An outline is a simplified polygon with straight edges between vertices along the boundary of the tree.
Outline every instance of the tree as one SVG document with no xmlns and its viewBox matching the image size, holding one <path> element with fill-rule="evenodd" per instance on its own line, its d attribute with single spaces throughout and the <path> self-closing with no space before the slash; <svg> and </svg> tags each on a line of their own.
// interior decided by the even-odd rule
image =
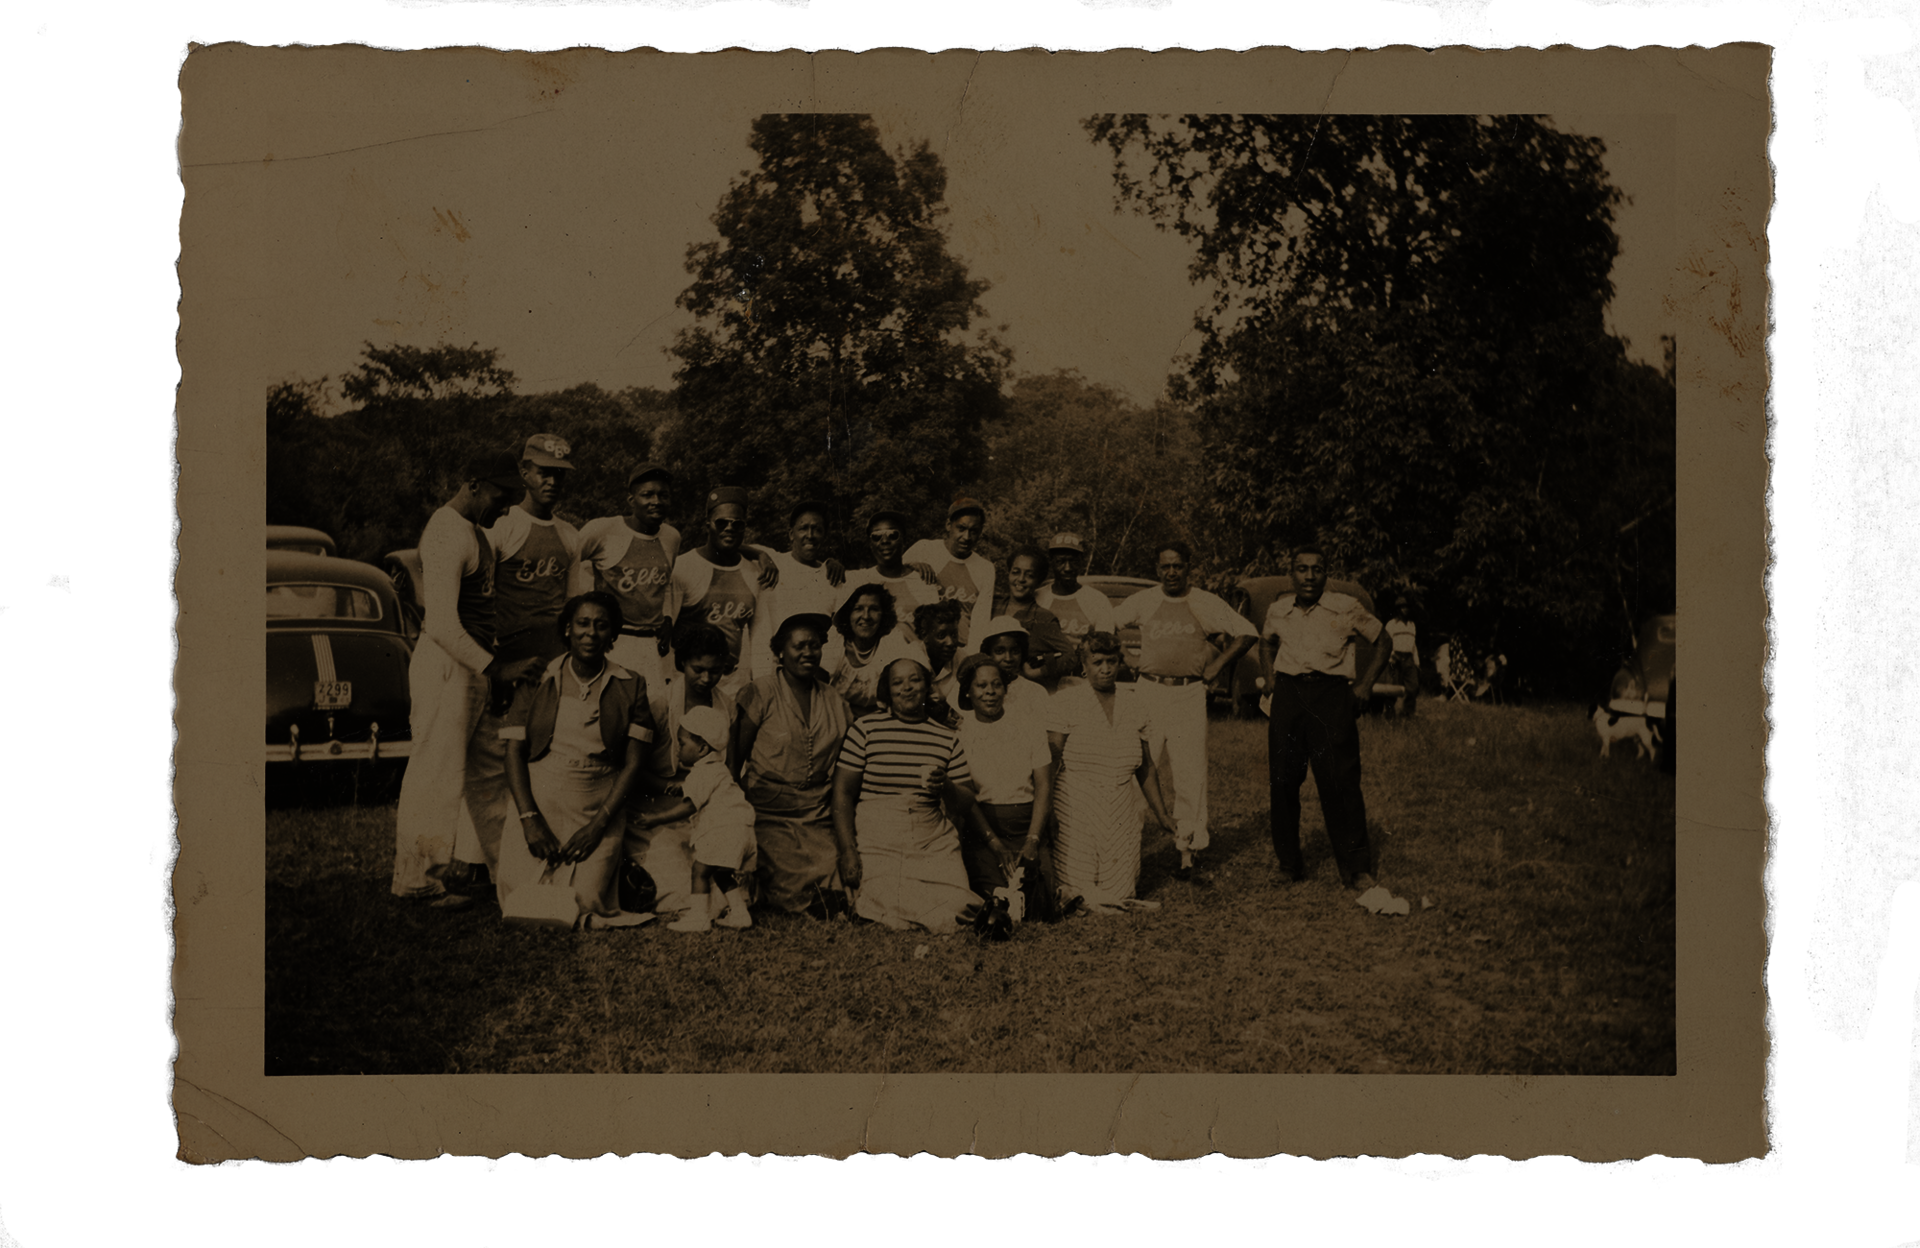
<svg viewBox="0 0 1920 1248">
<path fill-rule="evenodd" d="M 1026 541 L 1043 545 L 1056 531 L 1077 531 L 1089 544 L 1087 569 L 1090 573 L 1151 575 L 1154 544 L 1188 534 L 1192 515 L 1193 431 L 1183 411 L 1165 402 L 1146 409 L 1109 387 L 1087 381 L 1078 371 L 1065 370 L 1042 376 L 1016 378 L 1003 416 L 988 426 L 989 466 L 980 488 L 993 507 L 988 535 L 996 555 Z"/>
<path fill-rule="evenodd" d="M 459 489 L 471 460 L 485 450 L 517 454 L 530 434 L 550 431 L 570 441 L 575 469 L 557 513 L 574 522 L 625 510 L 625 472 L 650 457 L 656 429 L 672 409 L 668 395 L 645 387 L 610 393 L 590 384 L 536 396 L 512 394 L 513 374 L 501 366 L 495 348 L 376 348 L 368 344 L 361 363 L 341 379 L 342 392 L 363 406 L 332 417 L 321 415 L 323 383 L 291 382 L 272 387 L 268 395 L 268 522 L 309 524 L 332 534 L 343 555 L 377 562 L 386 552 L 414 545 L 429 515 Z"/>
<path fill-rule="evenodd" d="M 760 165 L 733 182 L 712 217 L 720 239 L 690 246 L 686 266 L 693 279 L 678 303 L 699 319 L 674 342 L 677 417 L 663 435 L 662 454 L 681 467 L 684 496 L 697 498 L 709 484 L 736 484 L 756 492 L 750 520 L 763 532 L 784 527 L 784 508 L 801 497 L 818 496 L 832 504 L 843 531 L 882 501 L 907 511 L 923 528 L 938 524 L 954 491 L 973 485 L 984 465 L 983 423 L 998 413 L 1010 353 L 984 329 L 969 336 L 985 288 L 946 247 L 943 166 L 925 142 L 900 152 L 887 152 L 870 117 L 849 115 L 768 115 L 753 122 L 750 141 Z"/>
<path fill-rule="evenodd" d="M 1622 197 L 1606 178 L 1603 143 L 1531 117 L 1400 117 L 1106 116 L 1087 121 L 1092 138 L 1112 150 L 1118 198 L 1195 243 L 1191 275 L 1214 295 L 1196 323 L 1200 346 L 1171 381 L 1174 395 L 1192 403 L 1202 438 L 1203 511 L 1249 571 L 1277 569 L 1287 544 L 1310 536 L 1330 545 L 1337 561 L 1375 589 L 1407 588 L 1426 600 L 1432 623 L 1529 654 L 1538 667 L 1560 664 L 1621 631 L 1612 604 L 1627 585 L 1670 584 L 1673 553 L 1643 532 L 1631 552 L 1620 544 L 1635 516 L 1672 499 L 1673 390 L 1658 370 L 1630 363 L 1603 321 L 1618 244 L 1612 216 Z"/>
<path fill-rule="evenodd" d="M 511 395 L 516 380 L 512 372 L 498 365 L 499 350 L 472 344 L 461 348 L 442 343 L 430 349 L 401 344 L 378 348 L 369 341 L 364 344 L 361 363 L 342 377 L 342 395 L 365 407 L 389 406 L 409 401 L 426 401 L 463 396 L 473 398 Z"/>
</svg>

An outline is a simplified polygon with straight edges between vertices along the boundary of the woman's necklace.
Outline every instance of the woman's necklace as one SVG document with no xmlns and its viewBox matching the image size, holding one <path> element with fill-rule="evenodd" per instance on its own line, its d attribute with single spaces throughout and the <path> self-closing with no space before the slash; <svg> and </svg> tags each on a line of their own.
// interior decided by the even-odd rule
<svg viewBox="0 0 1920 1248">
<path fill-rule="evenodd" d="M 856 640 L 849 643 L 850 649 L 853 656 L 862 665 L 870 661 L 878 646 L 880 638 L 876 637 L 872 644 L 862 649 Z"/>
<path fill-rule="evenodd" d="M 606 660 L 603 656 L 598 666 L 590 676 L 583 676 L 580 672 L 577 659 L 570 660 L 569 668 L 580 691 L 579 696 L 585 699 L 593 683 L 606 670 Z"/>
</svg>

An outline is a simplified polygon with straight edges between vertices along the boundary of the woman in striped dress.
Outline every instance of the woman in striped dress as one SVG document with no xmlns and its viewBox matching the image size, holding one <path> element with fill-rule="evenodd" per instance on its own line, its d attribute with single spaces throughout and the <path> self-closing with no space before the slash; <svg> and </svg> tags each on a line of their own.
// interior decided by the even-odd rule
<svg viewBox="0 0 1920 1248">
<path fill-rule="evenodd" d="M 1065 686 L 1049 700 L 1048 740 L 1056 763 L 1054 869 L 1063 899 L 1078 897 L 1092 912 L 1111 912 L 1133 899 L 1138 876 L 1145 807 L 1162 826 L 1171 826 L 1146 740 L 1147 718 L 1143 708 L 1116 684 L 1121 659 L 1119 642 L 1112 633 L 1092 632 L 1083 645 L 1086 684 Z"/>
<path fill-rule="evenodd" d="M 983 839 L 992 836 L 971 786 L 971 773 L 958 733 L 928 718 L 931 664 L 919 644 L 888 637 L 875 661 L 880 663 L 879 710 L 856 721 L 848 732 L 837 763 L 833 794 L 833 813 L 841 881 L 856 893 L 855 914 L 899 930 L 913 926 L 946 932 L 981 900 L 969 888 L 957 831 L 942 811 L 943 798 Z"/>
</svg>

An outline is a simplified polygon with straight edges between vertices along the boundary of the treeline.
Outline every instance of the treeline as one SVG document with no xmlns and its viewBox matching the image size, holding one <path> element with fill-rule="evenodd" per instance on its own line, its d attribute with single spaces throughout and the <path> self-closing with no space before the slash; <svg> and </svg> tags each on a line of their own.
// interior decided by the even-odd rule
<svg viewBox="0 0 1920 1248">
<path fill-rule="evenodd" d="M 829 502 L 843 560 L 863 560 L 860 525 L 881 504 L 905 510 L 921 534 L 940 533 L 948 500 L 965 490 L 989 503 L 988 555 L 1071 528 L 1089 539 L 1093 574 L 1150 575 L 1156 544 L 1183 535 L 1196 547 L 1203 583 L 1222 588 L 1243 575 L 1280 571 L 1290 543 L 1321 540 L 1339 571 L 1415 602 L 1424 637 L 1507 654 L 1512 670 L 1541 692 L 1580 693 L 1616 661 L 1641 616 L 1674 606 L 1674 344 L 1659 368 L 1633 362 L 1603 322 L 1617 242 L 1601 144 L 1534 118 L 1094 117 L 1087 131 L 1113 153 L 1117 200 L 1194 242 L 1193 280 L 1214 292 L 1162 401 L 1145 406 L 1073 372 L 1023 376 L 978 303 L 985 288 L 946 247 L 943 167 L 926 145 L 889 153 L 867 117 L 760 117 L 750 135 L 759 166 L 734 181 L 714 214 L 719 240 L 690 246 L 674 388 L 520 394 L 496 349 L 374 345 L 337 381 L 283 383 L 269 394 L 268 520 L 324 527 L 355 558 L 413 544 L 429 512 L 453 493 L 468 455 L 548 430 L 575 444 L 578 467 L 561 512 L 575 521 L 624 510 L 624 472 L 654 458 L 680 473 L 676 523 L 697 541 L 705 488 L 728 482 L 754 491 L 749 521 L 759 539 L 779 541 L 787 505 L 804 496 Z M 323 416 L 329 385 L 352 409 Z"/>
</svg>

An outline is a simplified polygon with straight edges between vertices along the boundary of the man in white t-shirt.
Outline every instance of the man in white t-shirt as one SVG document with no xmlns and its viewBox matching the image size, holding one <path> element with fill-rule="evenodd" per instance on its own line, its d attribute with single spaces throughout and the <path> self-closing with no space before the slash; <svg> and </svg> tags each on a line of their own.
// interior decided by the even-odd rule
<svg viewBox="0 0 1920 1248">
<path fill-rule="evenodd" d="M 778 573 L 775 585 L 760 594 L 759 618 L 769 624 L 763 634 L 770 639 L 777 624 L 797 614 L 819 614 L 831 618 L 841 605 L 842 589 L 848 575 L 840 561 L 822 556 L 828 541 L 828 507 L 819 501 L 807 500 L 795 505 L 789 512 L 789 551 L 781 552 L 753 544 L 747 550 L 771 561 Z M 755 646 L 751 658 L 751 673 L 756 678 L 773 673 L 777 666 L 770 645 Z"/>
<path fill-rule="evenodd" d="M 484 529 L 524 487 L 515 458 L 502 453 L 479 457 L 459 493 L 430 516 L 419 543 L 424 619 L 409 669 L 411 748 L 396 815 L 396 850 L 391 890 L 396 896 L 437 898 L 434 904 L 462 904 L 472 899 L 447 890 L 441 879 L 453 858 L 458 828 L 467 798 L 467 771 L 479 724 L 490 700 L 502 700 L 514 682 L 531 673 L 540 661 L 532 656 L 504 662 L 494 652 L 495 557 Z"/>
<path fill-rule="evenodd" d="M 975 551 L 984 530 L 986 515 L 983 504 L 965 495 L 955 499 L 948 512 L 946 537 L 942 540 L 922 539 L 906 550 L 905 561 L 909 564 L 924 563 L 932 568 L 940 587 L 940 598 L 959 601 L 963 608 L 960 629 L 961 654 L 968 654 L 992 618 L 996 574 L 991 562 Z"/>
<path fill-rule="evenodd" d="M 1165 543 L 1156 553 L 1156 572 L 1160 584 L 1132 595 L 1113 613 L 1116 628 L 1139 627 L 1141 634 L 1139 681 L 1135 692 L 1149 713 L 1149 742 L 1164 794 L 1171 787 L 1169 807 L 1174 819 L 1173 838 L 1181 857 L 1175 878 L 1191 879 L 1194 853 L 1208 847 L 1207 772 L 1207 685 L 1221 671 L 1231 667 L 1257 640 L 1255 628 L 1216 595 L 1189 587 L 1192 550 L 1183 540 Z M 1215 635 L 1227 638 L 1224 648 L 1214 645 Z"/>
</svg>

